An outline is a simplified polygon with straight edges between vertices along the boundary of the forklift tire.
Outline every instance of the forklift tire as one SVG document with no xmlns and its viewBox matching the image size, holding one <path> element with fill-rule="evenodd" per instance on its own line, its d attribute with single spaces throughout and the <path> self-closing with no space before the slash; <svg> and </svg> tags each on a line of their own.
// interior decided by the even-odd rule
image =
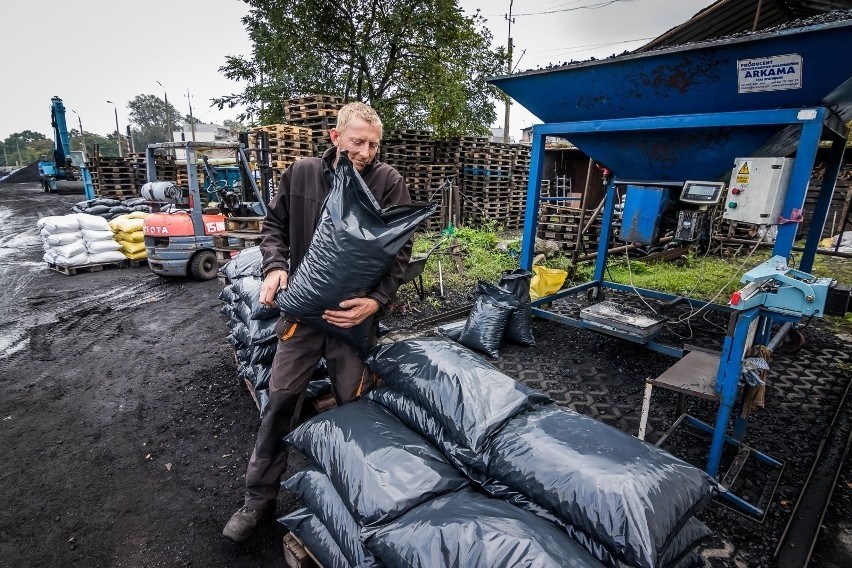
<svg viewBox="0 0 852 568">
<path fill-rule="evenodd" d="M 193 256 L 190 262 L 190 272 L 193 277 L 199 280 L 210 280 L 216 278 L 218 271 L 218 263 L 214 251 L 205 250 L 197 253 Z"/>
</svg>

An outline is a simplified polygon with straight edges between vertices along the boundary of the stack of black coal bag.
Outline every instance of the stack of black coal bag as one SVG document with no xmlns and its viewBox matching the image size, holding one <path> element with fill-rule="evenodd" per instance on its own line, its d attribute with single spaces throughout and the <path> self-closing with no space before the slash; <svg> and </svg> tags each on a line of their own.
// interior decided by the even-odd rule
<svg viewBox="0 0 852 568">
<path fill-rule="evenodd" d="M 110 220 L 122 215 L 137 211 L 151 213 L 151 207 L 145 199 L 140 197 L 123 200 L 110 198 L 96 198 L 79 202 L 72 207 L 72 210 L 77 213 L 83 213 L 100 216 Z"/>
<path fill-rule="evenodd" d="M 704 565 L 694 548 L 711 533 L 695 516 L 720 489 L 711 476 L 662 450 L 596 420 L 553 404 L 547 397 L 500 373 L 477 354 L 446 338 L 421 338 L 376 347 L 366 362 L 384 383 L 360 401 L 331 410 L 299 426 L 285 441 L 309 457 L 313 465 L 284 483 L 306 506 L 280 519 L 325 566 L 541 566 L 679 568 Z"/>
<path fill-rule="evenodd" d="M 535 341 L 532 331 L 532 310 L 530 294 L 530 287 L 532 272 L 522 269 L 504 271 L 496 286 L 485 282 L 479 282 L 477 290 L 477 299 L 466 321 L 445 325 L 437 329 L 439 333 L 471 349 L 495 358 L 499 356 L 499 351 L 503 341 L 525 346 L 535 346 Z"/>
<path fill-rule="evenodd" d="M 224 265 L 220 272 L 227 282 L 218 298 L 226 303 L 219 312 L 228 317 L 229 332 L 227 339 L 234 349 L 238 377 L 251 387 L 261 415 L 268 399 L 268 392 L 271 374 L 271 368 L 277 347 L 275 326 L 280 314 L 278 308 L 266 306 L 260 303 L 260 291 L 262 284 L 262 258 L 259 247 L 250 247 L 240 251 L 238 255 Z M 311 382 L 306 397 L 307 401 L 314 399 L 331 390 L 324 360 L 321 360 Z"/>
</svg>

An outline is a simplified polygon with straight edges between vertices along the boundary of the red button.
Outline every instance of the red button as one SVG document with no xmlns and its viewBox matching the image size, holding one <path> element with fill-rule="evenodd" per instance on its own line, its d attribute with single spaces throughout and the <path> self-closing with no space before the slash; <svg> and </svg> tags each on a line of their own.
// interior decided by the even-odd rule
<svg viewBox="0 0 852 568">
<path fill-rule="evenodd" d="M 738 195 L 742 193 L 742 190 L 738 188 L 733 188 L 730 192 L 734 195 Z"/>
<path fill-rule="evenodd" d="M 740 303 L 741 297 L 741 292 L 737 291 L 732 294 L 730 302 L 731 305 L 736 306 Z"/>
</svg>

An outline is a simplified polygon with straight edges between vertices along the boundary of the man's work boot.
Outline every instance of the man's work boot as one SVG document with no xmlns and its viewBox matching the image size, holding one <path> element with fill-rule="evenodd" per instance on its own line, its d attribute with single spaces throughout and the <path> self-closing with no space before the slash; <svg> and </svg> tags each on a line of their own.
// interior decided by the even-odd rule
<svg viewBox="0 0 852 568">
<path fill-rule="evenodd" d="M 252 509 L 244 506 L 234 513 L 223 529 L 223 536 L 235 542 L 241 542 L 246 540 L 254 531 L 264 512 L 263 510 Z"/>
</svg>

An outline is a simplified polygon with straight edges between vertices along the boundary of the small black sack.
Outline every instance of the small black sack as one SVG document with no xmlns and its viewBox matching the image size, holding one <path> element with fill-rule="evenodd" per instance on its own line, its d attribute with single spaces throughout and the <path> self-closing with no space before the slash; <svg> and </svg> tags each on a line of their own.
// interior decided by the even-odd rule
<svg viewBox="0 0 852 568">
<path fill-rule="evenodd" d="M 356 326 L 347 330 L 327 322 L 321 317 L 326 309 L 336 309 L 342 300 L 365 296 L 372 291 L 392 266 L 398 253 L 408 241 L 418 225 L 436 210 L 438 204 L 393 206 L 383 210 L 356 170 L 345 152 L 341 152 L 331 190 L 325 202 L 319 222 L 304 258 L 290 277 L 287 289 L 277 294 L 276 302 L 281 311 L 289 317 L 338 337 L 357 347 L 364 353 L 368 350 L 373 317 Z"/>
<path fill-rule="evenodd" d="M 478 286 L 479 296 L 473 307 L 463 330 L 458 340 L 460 344 L 495 358 L 499 357 L 499 350 L 506 326 L 512 313 L 518 309 L 520 304 L 516 297 L 511 293 L 496 286 L 481 281 Z"/>
<path fill-rule="evenodd" d="M 503 338 L 510 342 L 526 346 L 536 346 L 532 330 L 532 310 L 530 294 L 530 286 L 533 273 L 523 268 L 509 271 L 504 271 L 499 282 L 498 286 L 513 293 L 520 303 L 520 307 L 510 315 Z"/>
</svg>

